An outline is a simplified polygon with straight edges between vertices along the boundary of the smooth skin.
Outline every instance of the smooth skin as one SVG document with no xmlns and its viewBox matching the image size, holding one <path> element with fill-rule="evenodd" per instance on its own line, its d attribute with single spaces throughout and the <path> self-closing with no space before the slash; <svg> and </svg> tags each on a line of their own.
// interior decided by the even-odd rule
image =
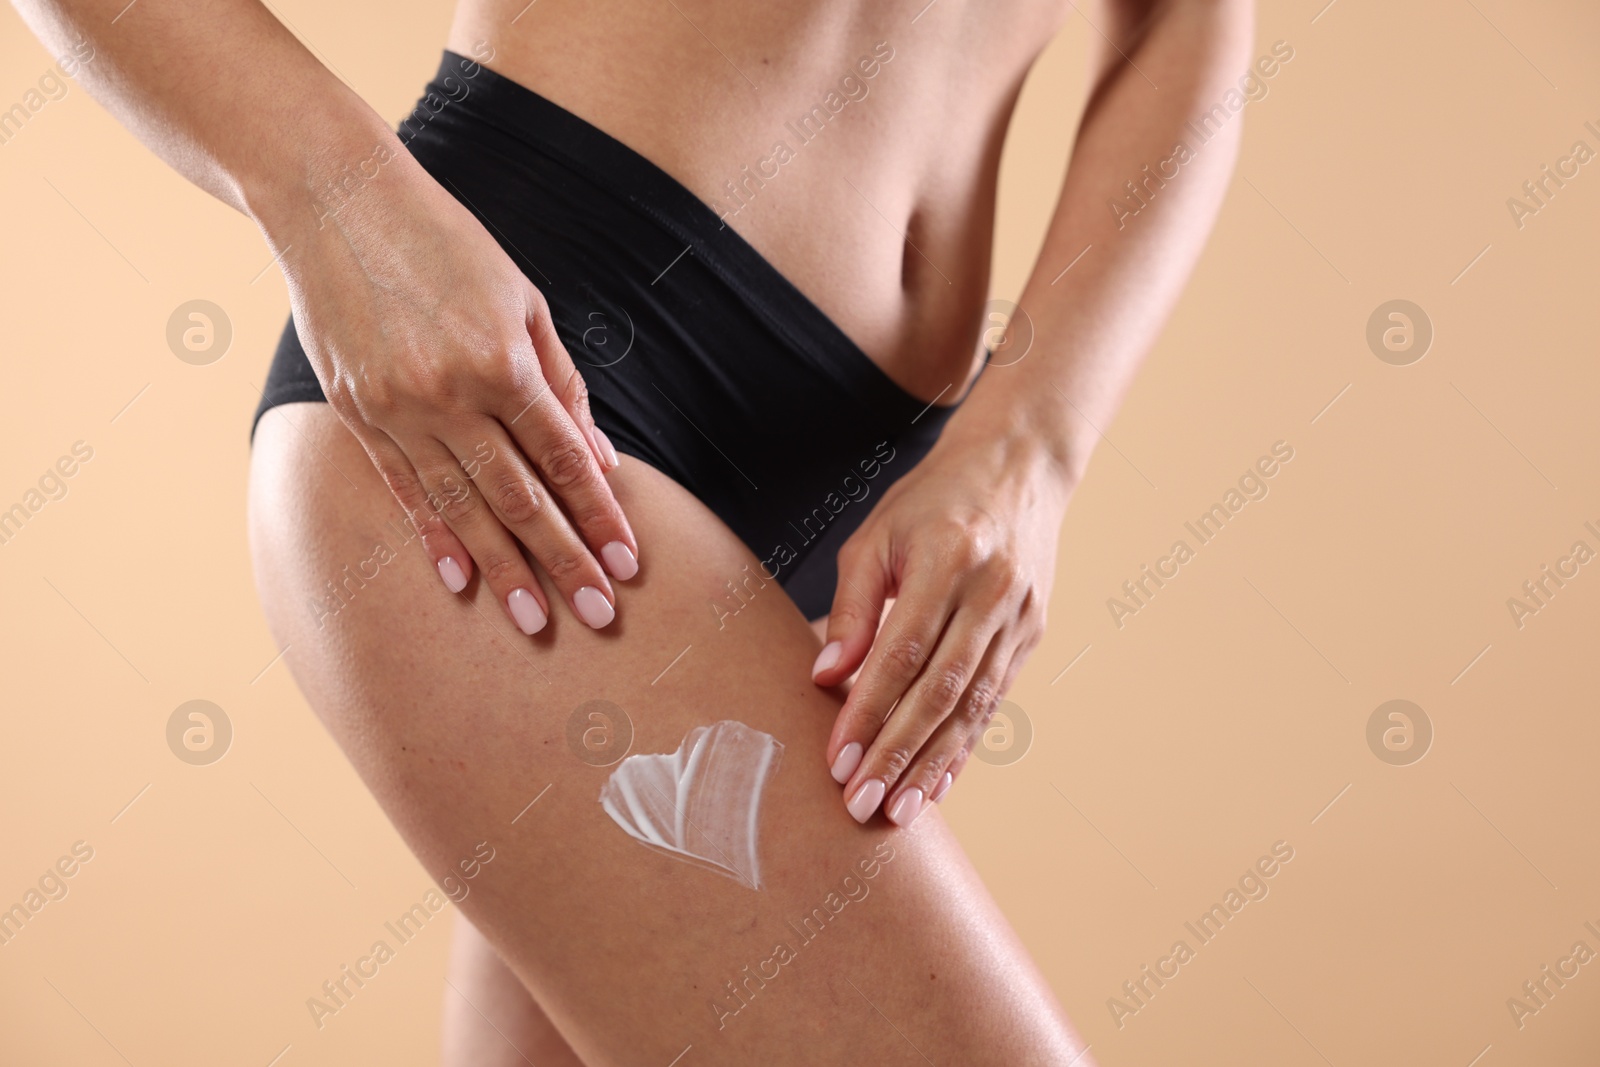
<svg viewBox="0 0 1600 1067">
<path fill-rule="evenodd" d="M 839 858 L 838 819 L 859 846 L 901 824 L 909 841 L 881 884 L 915 923 L 870 920 L 863 948 L 908 965 L 877 980 L 908 1008 L 994 1005 L 975 990 L 941 998 L 916 979 L 920 931 L 962 929 L 949 943 L 963 970 L 1030 969 L 930 808 L 947 790 L 1043 628 L 1062 517 L 1096 443 L 1197 258 L 1228 181 L 1242 120 L 1235 116 L 1159 188 L 1144 177 L 1237 82 L 1252 57 L 1249 0 L 1112 0 L 1094 11 L 1064 3 L 837 0 L 754 6 L 712 0 L 626 6 L 587 0 L 462 0 L 447 45 L 539 92 L 641 151 L 711 204 L 907 390 L 932 403 L 959 395 L 976 371 L 1000 148 L 1025 71 L 1066 18 L 1088 17 L 1102 46 L 1062 196 L 1021 303 L 1034 336 L 1025 358 L 984 374 L 929 456 L 884 494 L 840 554 L 841 578 L 823 644 L 790 617 L 753 646 L 746 696 L 824 733 L 793 735 L 784 776 L 784 824 L 815 836 L 819 852 L 776 845 L 794 865 Z M 581 378 L 553 332 L 543 298 L 471 216 L 408 157 L 387 122 L 336 79 L 257 0 L 197 0 L 181 5 L 115 0 L 13 0 L 54 52 L 87 37 L 98 55 L 79 79 L 178 171 L 255 220 L 284 270 L 298 324 L 331 404 L 283 408 L 265 418 L 254 448 L 252 529 L 264 603 L 304 690 L 431 871 L 523 784 L 504 760 L 535 768 L 561 714 L 651 658 L 682 603 L 646 592 L 653 558 L 672 561 L 675 583 L 709 579 L 695 553 L 729 534 L 657 473 L 614 452 L 589 415 Z M 538 916 L 512 891 L 474 894 L 461 908 L 503 958 L 586 1062 L 614 1063 L 618 1032 L 573 998 L 638 951 L 670 972 L 697 949 L 732 951 L 700 925 L 710 911 L 629 939 L 570 920 L 595 900 L 570 894 Z M 302 632 L 303 598 L 354 559 L 350 528 L 387 509 L 410 518 L 421 534 L 338 624 Z M 723 191 L 882 41 L 895 50 L 860 97 L 742 207 Z M 1014 1063 L 1073 1042 L 1037 977 L 1024 980 L 1032 1022 L 1018 1025 Z M 652 710 L 648 751 L 670 751 L 711 699 L 746 682 L 709 673 L 694 705 Z M 594 825 L 594 840 L 563 854 L 581 872 L 605 856 L 611 879 L 647 869 L 615 828 Z M 529 667 L 553 679 L 549 693 L 504 702 L 492 671 Z M 503 773 L 426 774 L 399 738 Z M 362 191 L 330 208 L 333 178 L 378 152 L 389 159 Z M 940 1017 L 928 1025 L 976 1057 L 986 1028 Z M 481 953 L 462 950 L 452 982 L 500 981 Z M 363 492 L 341 496 L 313 486 L 334 459 Z M 1150 197 L 1135 218 L 1110 206 L 1136 180 Z M 677 1002 L 651 994 L 645 1015 L 658 1038 Z M 427 718 L 411 710 L 401 681 L 435 687 Z M 507 733 L 482 752 L 456 735 L 484 726 Z M 593 935 L 581 957 L 552 949 L 578 929 Z M 488 654 L 469 637 L 491 622 L 502 637 Z M 836 981 L 796 1008 L 838 1005 Z M 650 901 L 683 920 L 672 890 Z M 869 1038 L 830 1018 L 827 1036 Z"/>
<path fill-rule="evenodd" d="M 658 547 L 628 587 L 630 610 L 602 632 L 559 614 L 531 641 L 494 609 L 493 592 L 480 580 L 453 596 L 430 579 L 427 560 L 393 533 L 400 511 L 354 437 L 326 404 L 290 404 L 267 413 L 253 449 L 249 515 L 257 578 L 270 626 L 303 692 L 427 871 L 441 881 L 486 841 L 493 853 L 458 906 L 518 978 L 580 1062 L 596 1067 L 670 1062 L 691 1044 L 695 1064 L 921 1063 L 914 1046 L 944 1062 L 1060 1065 L 1079 1058 L 1083 1045 L 936 811 L 901 830 L 882 819 L 862 828 L 840 808 L 835 783 L 815 772 L 842 700 L 807 678 L 819 642 L 810 625 L 773 581 L 720 627 L 712 603 L 757 557 L 681 486 L 627 456 L 608 479 L 640 536 Z M 776 737 L 785 753 L 762 798 L 760 892 L 639 844 L 613 824 L 597 800 L 612 767 L 590 766 L 568 744 L 572 710 L 595 698 L 613 702 L 632 720 L 631 752 L 671 752 L 691 728 L 728 717 Z M 345 586 L 345 606 L 330 616 L 310 601 L 349 561 L 373 559 L 377 541 L 392 550 L 374 578 Z M 503 1014 L 500 988 L 482 970 L 450 981 L 488 1018 Z M 797 927 L 820 906 L 826 919 L 808 944 Z M 788 964 L 765 964 L 782 942 L 796 955 Z M 869 879 L 859 866 L 888 855 Z M 746 990 L 743 1004 L 726 989 L 730 981 Z"/>
</svg>

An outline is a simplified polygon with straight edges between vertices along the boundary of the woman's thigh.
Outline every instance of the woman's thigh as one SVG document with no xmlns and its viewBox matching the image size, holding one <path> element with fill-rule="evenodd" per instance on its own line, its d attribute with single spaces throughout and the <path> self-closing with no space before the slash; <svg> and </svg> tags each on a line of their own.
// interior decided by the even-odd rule
<svg viewBox="0 0 1600 1067">
<path fill-rule="evenodd" d="M 762 581 L 754 556 L 688 492 L 643 463 L 628 458 L 610 477 L 641 544 L 639 576 L 618 587 L 618 619 L 604 631 L 589 630 L 556 601 L 549 627 L 525 638 L 479 581 L 459 596 L 448 594 L 415 544 L 406 544 L 401 515 L 361 449 L 325 404 L 277 407 L 260 424 L 255 440 L 249 514 L 256 573 L 268 621 L 304 694 L 430 874 L 468 892 L 458 902 L 582 1058 L 593 1066 L 670 1062 L 691 1045 L 694 1064 L 858 1062 L 1069 1063 L 1081 1044 L 934 808 L 908 830 L 858 825 L 846 814 L 822 753 L 841 699 L 809 682 L 818 638 L 774 581 Z M 601 807 L 600 791 L 615 770 L 572 735 L 596 699 L 616 706 L 614 744 L 631 732 L 631 753 L 673 753 L 691 729 L 731 719 L 782 743 L 781 760 L 762 793 L 757 830 L 760 890 L 639 843 Z"/>
</svg>

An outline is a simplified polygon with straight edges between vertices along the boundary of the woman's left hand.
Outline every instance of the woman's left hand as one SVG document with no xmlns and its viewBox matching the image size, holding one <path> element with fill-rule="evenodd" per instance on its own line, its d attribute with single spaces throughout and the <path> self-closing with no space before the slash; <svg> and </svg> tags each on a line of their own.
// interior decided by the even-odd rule
<svg viewBox="0 0 1600 1067">
<path fill-rule="evenodd" d="M 839 582 L 827 628 L 827 641 L 812 672 L 818 685 L 838 685 L 862 667 L 840 712 L 825 755 L 851 815 L 864 824 L 881 805 L 894 823 L 909 826 L 927 803 L 940 801 L 1042 632 L 1061 525 L 1072 482 L 1044 444 L 1021 436 L 1011 427 L 963 425 L 962 413 L 952 418 L 935 449 L 890 489 L 838 553 Z M 885 619 L 882 609 L 891 597 L 894 603 Z"/>
</svg>

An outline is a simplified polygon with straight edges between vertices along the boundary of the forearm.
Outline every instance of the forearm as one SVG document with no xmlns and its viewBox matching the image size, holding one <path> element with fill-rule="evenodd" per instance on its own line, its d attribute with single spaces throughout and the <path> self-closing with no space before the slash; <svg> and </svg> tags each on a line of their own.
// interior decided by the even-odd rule
<svg viewBox="0 0 1600 1067">
<path fill-rule="evenodd" d="M 270 234 L 318 225 L 318 197 L 347 166 L 371 156 L 377 145 L 401 152 L 392 130 L 372 109 L 322 65 L 256 0 L 187 0 L 179 4 L 109 0 L 13 0 L 26 22 L 53 53 L 84 52 L 81 41 L 94 51 L 77 75 L 91 93 L 144 143 L 195 184 L 254 219 Z"/>
<path fill-rule="evenodd" d="M 1199 116 L 1223 101 L 1249 63 L 1253 18 L 1248 0 L 1170 0 L 1136 28 L 1137 11 L 1129 4 L 1113 10 L 1124 22 L 1104 27 L 1128 58 L 1108 47 L 1086 110 L 1061 196 L 1034 272 L 1019 302 L 1025 314 L 1013 320 L 1013 340 L 1022 343 L 1031 322 L 1032 349 L 1016 364 L 992 366 L 979 382 L 958 418 L 980 435 L 1002 426 L 1045 445 L 1067 483 L 1074 484 L 1176 300 L 1209 233 L 1233 168 L 1243 115 L 1200 127 Z"/>
</svg>

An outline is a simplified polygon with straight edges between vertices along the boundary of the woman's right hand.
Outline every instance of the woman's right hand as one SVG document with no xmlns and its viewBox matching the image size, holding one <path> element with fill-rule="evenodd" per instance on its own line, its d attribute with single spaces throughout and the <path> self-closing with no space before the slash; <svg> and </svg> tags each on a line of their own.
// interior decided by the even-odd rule
<svg viewBox="0 0 1600 1067">
<path fill-rule="evenodd" d="M 358 439 L 415 527 L 443 582 L 454 593 L 466 588 L 475 566 L 518 627 L 530 636 L 544 627 L 551 613 L 546 597 L 521 549 L 525 547 L 578 618 L 598 630 L 614 618 L 615 598 L 607 575 L 625 581 L 637 573 L 638 544 L 604 474 L 617 465 L 616 452 L 591 417 L 585 384 L 556 333 L 544 298 L 475 218 L 391 138 L 374 176 L 332 202 L 311 202 L 262 226 L 283 261 L 299 335 L 331 406 Z"/>
</svg>

